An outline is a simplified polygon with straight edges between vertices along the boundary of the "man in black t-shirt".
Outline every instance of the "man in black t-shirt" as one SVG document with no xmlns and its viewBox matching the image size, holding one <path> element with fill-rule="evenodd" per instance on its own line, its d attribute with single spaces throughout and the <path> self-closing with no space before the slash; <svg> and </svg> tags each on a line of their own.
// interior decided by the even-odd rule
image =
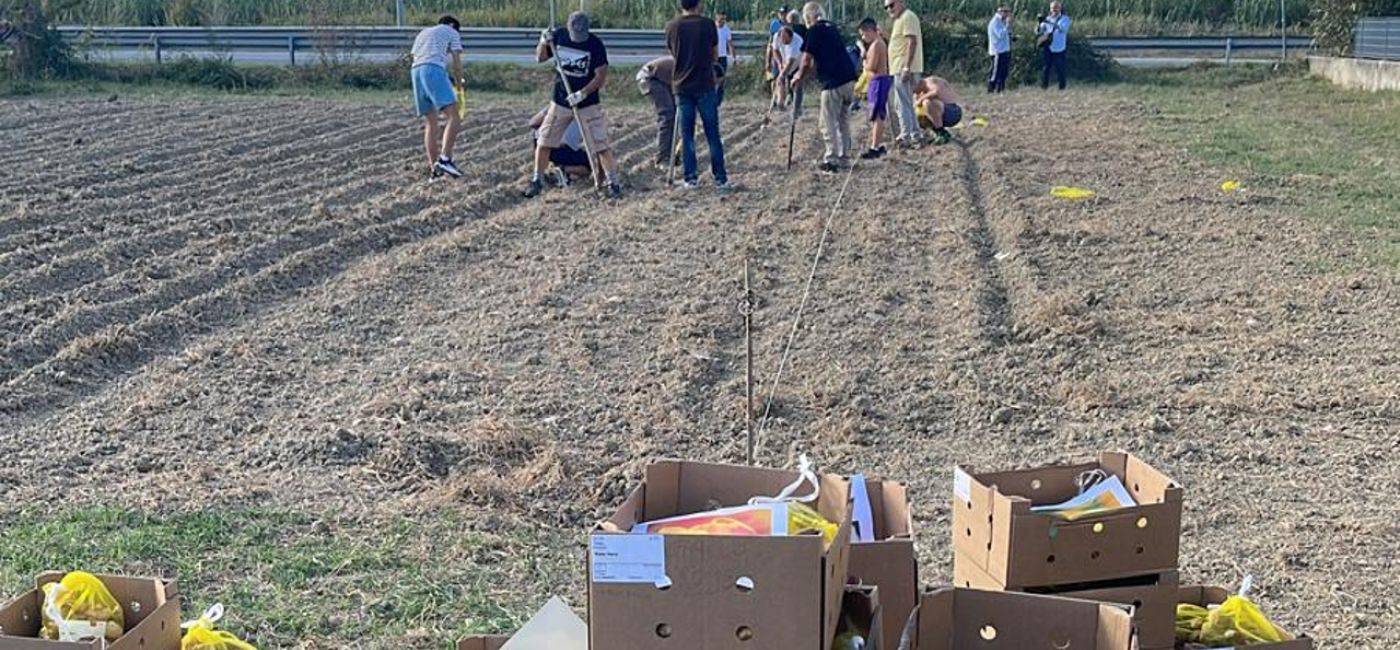
<svg viewBox="0 0 1400 650">
<path fill-rule="evenodd" d="M 857 73 L 838 30 L 833 24 L 823 18 L 821 5 L 816 2 L 808 2 L 803 9 L 803 16 L 808 28 L 807 36 L 802 45 L 803 59 L 800 71 L 792 81 L 794 87 L 815 68 L 815 74 L 822 88 L 820 96 L 820 127 L 825 145 L 825 155 L 820 167 L 824 171 L 833 172 L 850 164 L 852 145 L 849 122 L 850 106 L 854 99 L 854 84 L 857 78 Z"/>
<path fill-rule="evenodd" d="M 543 32 L 536 51 L 539 62 L 556 59 L 556 75 L 553 100 L 539 129 L 538 144 L 535 153 L 534 172 L 524 193 L 526 197 L 537 196 L 543 189 L 543 174 L 549 162 L 551 150 L 559 146 L 570 124 L 577 120 L 583 130 L 588 148 L 606 174 L 609 197 L 616 198 L 622 194 L 614 156 L 609 142 L 606 118 L 600 105 L 599 89 L 606 83 L 608 68 L 607 52 L 603 42 L 589 31 L 589 18 L 584 12 L 575 12 L 569 16 L 566 28 Z"/>
<path fill-rule="evenodd" d="M 718 60 L 718 32 L 714 22 L 701 16 L 701 0 L 681 0 L 682 15 L 668 23 L 665 30 L 667 46 L 675 61 L 672 85 L 679 113 L 684 177 L 680 185 L 688 190 L 698 187 L 698 163 L 695 150 L 694 136 L 697 114 L 702 122 L 710 153 L 711 168 L 718 189 L 724 193 L 730 190 L 724 163 L 724 154 L 720 131 L 715 70 Z"/>
</svg>

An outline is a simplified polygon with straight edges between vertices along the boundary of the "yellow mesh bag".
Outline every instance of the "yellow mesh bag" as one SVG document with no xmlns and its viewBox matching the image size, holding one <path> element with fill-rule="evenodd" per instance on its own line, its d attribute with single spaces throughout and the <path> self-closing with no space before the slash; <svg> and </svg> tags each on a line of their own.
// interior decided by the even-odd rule
<svg viewBox="0 0 1400 650">
<path fill-rule="evenodd" d="M 222 604 L 215 604 L 205 611 L 198 620 L 184 624 L 185 631 L 181 643 L 181 650 L 257 650 L 256 647 L 240 639 L 231 633 L 216 629 L 216 623 L 222 618 L 224 609 Z"/>
<path fill-rule="evenodd" d="M 1261 643 L 1275 643 L 1294 639 L 1293 635 L 1274 625 L 1248 597 L 1236 594 L 1229 597 L 1217 607 L 1208 608 L 1188 603 L 1178 603 L 1176 614 L 1176 634 L 1179 641 L 1204 644 L 1210 646 L 1244 646 Z"/>
<path fill-rule="evenodd" d="M 113 643 L 125 633 L 124 612 L 119 602 L 96 576 L 85 572 L 76 571 L 66 574 L 61 581 L 43 585 L 44 605 L 41 612 L 41 637 L 51 640 L 73 641 L 100 636 Z"/>
</svg>

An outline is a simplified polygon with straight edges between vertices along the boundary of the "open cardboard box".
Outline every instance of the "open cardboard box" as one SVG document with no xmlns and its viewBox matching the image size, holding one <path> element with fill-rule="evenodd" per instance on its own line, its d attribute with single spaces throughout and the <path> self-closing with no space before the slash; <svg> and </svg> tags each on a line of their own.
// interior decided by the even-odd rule
<svg viewBox="0 0 1400 650">
<path fill-rule="evenodd" d="M 1205 607 L 1222 603 L 1233 593 L 1221 587 L 1192 585 L 1181 587 L 1178 592 L 1177 601 L 1183 603 L 1189 603 Z M 1312 650 L 1314 646 L 1311 638 L 1300 635 L 1296 639 L 1277 643 L 1255 644 L 1237 647 L 1238 650 Z M 1212 648 L 1212 650 L 1228 650 L 1229 646 L 1222 648 Z"/>
<path fill-rule="evenodd" d="M 1096 462 L 991 473 L 976 473 L 970 466 L 957 467 L 954 477 L 953 524 L 954 549 L 1006 588 L 1038 587 L 1099 581 L 1177 570 L 1183 493 L 1178 483 L 1134 456 L 1121 452 L 1104 452 Z M 1120 478 L 1138 505 L 1067 521 L 1031 511 L 1031 506 L 1057 503 L 1076 496 L 1075 478 L 1085 471 L 1100 469 Z"/>
<path fill-rule="evenodd" d="M 671 535 L 628 535 L 636 523 L 746 504 L 754 496 L 773 496 L 800 477 L 798 472 L 682 461 L 663 461 L 647 466 L 642 485 L 591 535 L 589 553 L 589 645 L 596 650 L 702 650 L 772 648 L 827 649 L 835 636 L 846 581 L 851 524 L 849 479 L 837 475 L 819 474 L 820 497 L 812 507 L 840 526 L 831 544 L 814 535 L 767 537 Z M 659 565 L 665 581 L 599 582 L 600 572 L 613 573 L 617 563 L 634 561 Z M 621 543 L 655 545 L 646 557 L 622 557 L 607 549 Z"/>
<path fill-rule="evenodd" d="M 883 605 L 880 599 L 879 587 L 859 585 L 847 585 L 842 603 L 842 619 L 854 623 L 858 630 L 865 630 L 865 641 L 864 650 L 894 650 L 895 646 L 884 646 Z"/>
<path fill-rule="evenodd" d="M 954 587 L 944 587 L 925 594 L 905 626 L 900 650 L 1133 650 L 1135 641 L 1129 607 L 1066 598 L 999 591 L 987 591 Z"/>
<path fill-rule="evenodd" d="M 1133 617 L 1138 633 L 1139 645 L 1144 650 L 1169 650 L 1175 644 L 1175 612 L 1179 587 L 1179 577 L 1176 571 L 1104 582 L 1063 585 L 1050 588 L 1026 588 L 1010 590 L 1038 594 L 1129 605 L 1133 606 Z M 960 554 L 954 554 L 954 582 L 956 586 L 992 590 L 1005 590 L 1005 588 Z"/>
<path fill-rule="evenodd" d="M 63 642 L 40 639 L 43 585 L 62 580 L 64 573 L 46 572 L 36 577 L 36 588 L 0 606 L 0 650 L 163 650 L 179 650 L 181 639 L 180 600 L 175 582 L 152 578 L 139 578 L 96 574 L 121 605 L 124 611 L 126 633 L 111 645 L 100 639 L 80 642 Z"/>
<path fill-rule="evenodd" d="M 882 611 L 883 645 L 886 650 L 897 648 L 902 627 L 916 603 L 919 589 L 917 559 L 913 537 L 913 525 L 905 486 L 901 482 L 866 479 L 866 489 L 870 499 L 874 524 L 874 542 L 851 543 L 848 575 L 863 584 L 878 586 Z"/>
<path fill-rule="evenodd" d="M 508 636 L 472 636 L 460 640 L 457 646 L 457 650 L 499 650 L 511 638 Z"/>
</svg>

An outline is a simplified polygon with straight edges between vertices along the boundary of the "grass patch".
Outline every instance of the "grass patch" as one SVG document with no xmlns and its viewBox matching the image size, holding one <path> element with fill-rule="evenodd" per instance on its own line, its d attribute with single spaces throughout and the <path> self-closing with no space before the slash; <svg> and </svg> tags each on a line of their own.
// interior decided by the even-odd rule
<svg viewBox="0 0 1400 650">
<path fill-rule="evenodd" d="M 1119 91 L 1156 109 L 1149 123 L 1151 133 L 1165 143 L 1187 147 L 1192 153 L 1240 178 L 1245 184 L 1276 191 L 1302 207 L 1303 215 L 1353 228 L 1372 246 L 1364 252 L 1368 262 L 1400 269 L 1400 137 L 1400 93 L 1373 93 L 1345 90 L 1292 69 L 1280 74 L 1265 66 L 1200 66 L 1184 71 L 1134 75 Z"/>
<path fill-rule="evenodd" d="M 178 577 L 188 619 L 215 601 L 228 607 L 227 625 L 260 647 L 450 647 L 450 641 L 471 632 L 495 632 L 515 629 L 533 603 L 522 602 L 533 595 L 505 576 L 513 569 L 497 550 L 511 541 L 468 530 L 464 522 L 440 513 L 429 519 L 398 518 L 386 521 L 346 521 L 283 510 L 245 510 L 155 515 L 114 508 L 83 508 L 52 515 L 23 513 L 0 518 L 0 593 L 7 597 L 30 587 L 35 573 L 51 569 Z M 515 575 L 520 580 L 549 580 L 543 576 Z M 473 558 L 499 558 L 478 567 Z M 508 592 L 492 587 L 493 575 Z"/>
</svg>

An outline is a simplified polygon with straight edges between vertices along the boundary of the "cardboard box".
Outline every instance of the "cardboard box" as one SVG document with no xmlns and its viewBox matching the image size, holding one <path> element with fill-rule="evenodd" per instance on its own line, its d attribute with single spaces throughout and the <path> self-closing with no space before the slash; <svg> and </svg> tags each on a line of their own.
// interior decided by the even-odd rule
<svg viewBox="0 0 1400 650">
<path fill-rule="evenodd" d="M 1217 605 L 1223 603 L 1233 592 L 1220 587 L 1192 585 L 1181 587 L 1178 592 L 1177 601 L 1183 603 L 1189 603 L 1202 606 Z M 1296 639 L 1284 642 L 1263 644 L 1254 644 L 1239 647 L 1240 650 L 1312 650 L 1314 646 L 1311 638 L 1300 635 Z M 1227 648 L 1214 648 L 1211 650 L 1227 650 Z"/>
<path fill-rule="evenodd" d="M 875 542 L 851 543 L 848 575 L 863 584 L 878 586 L 882 611 L 883 645 L 886 650 L 897 649 L 902 627 L 917 602 L 919 588 L 917 558 L 913 537 L 913 527 L 905 485 L 895 481 L 866 480 L 873 515 Z"/>
<path fill-rule="evenodd" d="M 1175 644 L 1175 612 L 1179 587 L 1179 577 L 1176 571 L 1104 582 L 1075 584 L 1046 588 L 1024 588 L 1011 590 L 1023 592 L 1113 603 L 1132 606 L 1134 623 L 1137 627 L 1140 647 L 1146 650 L 1158 650 L 1170 648 Z M 993 590 L 1007 590 L 978 567 L 961 555 L 955 553 L 954 566 L 954 582 L 957 586 Z"/>
<path fill-rule="evenodd" d="M 814 506 L 826 519 L 840 523 L 834 541 L 828 544 L 819 536 L 760 537 L 626 534 L 636 523 L 744 504 L 755 495 L 774 495 L 799 478 L 798 472 L 667 460 L 647 466 L 643 482 L 613 516 L 589 537 L 589 646 L 596 650 L 705 650 L 725 648 L 795 648 L 826 650 L 834 639 L 847 575 L 851 524 L 849 479 L 829 474 L 819 475 L 820 497 Z M 598 571 L 612 572 L 635 560 L 644 571 L 653 571 L 658 561 L 665 581 L 602 582 Z M 649 544 L 646 556 L 615 552 L 614 544 Z"/>
<path fill-rule="evenodd" d="M 904 632 L 908 645 L 899 650 L 1025 650 L 1034 648 L 1084 650 L 1132 650 L 1135 641 L 1131 617 L 1126 608 L 1115 605 L 1050 596 L 949 587 L 945 587 L 923 595 Z"/>
<path fill-rule="evenodd" d="M 1090 582 L 1177 570 L 1183 493 L 1179 484 L 1132 455 L 1121 452 L 1105 452 L 1096 462 L 992 473 L 977 473 L 970 467 L 957 467 L 954 478 L 953 521 L 954 548 L 995 580 L 1008 588 L 1037 587 Z M 1069 521 L 1030 511 L 1031 506 L 1058 503 L 1078 494 L 1074 479 L 1085 471 L 1100 469 L 1120 478 L 1139 505 Z"/>
<path fill-rule="evenodd" d="M 508 636 L 473 636 L 462 639 L 457 646 L 457 650 L 498 650 L 511 638 Z"/>
<path fill-rule="evenodd" d="M 854 623 L 857 628 L 866 632 L 864 650 L 892 650 L 898 646 L 885 646 L 883 625 L 884 615 L 878 587 L 848 585 L 842 600 L 842 618 Z"/>
<path fill-rule="evenodd" d="M 40 639 L 41 619 L 40 613 L 43 603 L 42 585 L 62 580 L 64 573 L 47 572 L 36 577 L 36 588 L 0 606 L 0 650 L 152 650 L 179 650 L 181 637 L 180 600 L 175 582 L 151 578 L 138 578 L 97 574 L 99 578 L 123 607 L 127 632 L 113 644 L 107 644 L 102 640 L 78 642 L 60 642 Z"/>
</svg>

